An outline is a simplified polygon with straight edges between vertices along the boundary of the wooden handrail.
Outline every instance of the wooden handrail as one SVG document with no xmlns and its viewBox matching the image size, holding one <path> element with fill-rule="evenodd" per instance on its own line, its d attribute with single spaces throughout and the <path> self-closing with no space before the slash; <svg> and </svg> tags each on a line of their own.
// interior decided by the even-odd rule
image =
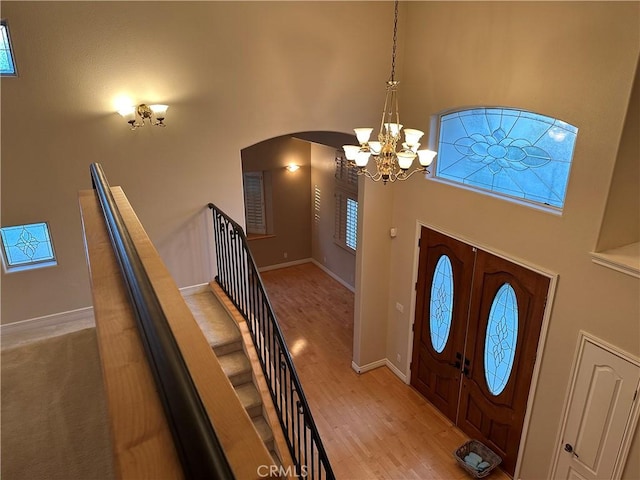
<svg viewBox="0 0 640 480">
<path fill-rule="evenodd" d="M 109 408 L 116 469 L 120 478 L 256 478 L 259 467 L 274 463 L 176 286 L 120 188 L 106 185 L 105 196 L 111 196 L 115 207 L 120 213 L 123 226 L 128 230 L 131 242 L 140 257 L 140 268 L 148 275 L 150 286 L 166 319 L 168 333 L 173 338 L 188 374 L 206 421 L 217 436 L 229 470 L 225 473 L 224 468 L 205 458 L 210 446 L 198 431 L 192 433 L 198 439 L 195 445 L 173 440 L 170 431 L 184 427 L 184 411 L 171 418 L 173 413 L 165 414 L 166 394 L 158 394 L 153 375 L 162 375 L 157 366 L 148 363 L 144 354 L 149 337 L 159 334 L 136 329 L 135 304 L 129 297 L 111 243 L 97 193 L 93 191 L 80 191 L 80 201 L 99 345 Z M 194 455 L 185 461 L 185 455 Z"/>
</svg>

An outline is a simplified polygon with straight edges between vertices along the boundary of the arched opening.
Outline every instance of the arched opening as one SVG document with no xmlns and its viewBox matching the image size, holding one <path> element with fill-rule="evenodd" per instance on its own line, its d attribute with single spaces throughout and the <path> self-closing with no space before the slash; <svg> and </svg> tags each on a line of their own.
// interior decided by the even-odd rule
<svg viewBox="0 0 640 480">
<path fill-rule="evenodd" d="M 349 176 L 341 145 L 355 141 L 354 136 L 338 132 L 318 131 L 287 134 L 262 141 L 241 150 L 245 213 L 245 222 L 249 246 L 260 270 L 269 270 L 311 261 L 351 290 L 355 290 L 355 258 L 357 210 L 357 181 L 355 174 Z"/>
</svg>

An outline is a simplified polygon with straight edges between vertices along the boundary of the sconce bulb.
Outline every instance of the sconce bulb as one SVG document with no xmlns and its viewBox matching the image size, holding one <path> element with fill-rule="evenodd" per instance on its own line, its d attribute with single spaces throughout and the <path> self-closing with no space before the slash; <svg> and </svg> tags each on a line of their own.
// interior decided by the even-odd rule
<svg viewBox="0 0 640 480">
<path fill-rule="evenodd" d="M 135 107 L 133 106 L 126 106 L 117 111 L 119 112 L 118 113 L 129 122 L 133 120 L 134 122 L 135 120 Z"/>
<path fill-rule="evenodd" d="M 166 105 L 156 104 L 148 106 L 159 121 L 163 120 L 166 116 L 166 112 L 169 107 Z"/>
</svg>

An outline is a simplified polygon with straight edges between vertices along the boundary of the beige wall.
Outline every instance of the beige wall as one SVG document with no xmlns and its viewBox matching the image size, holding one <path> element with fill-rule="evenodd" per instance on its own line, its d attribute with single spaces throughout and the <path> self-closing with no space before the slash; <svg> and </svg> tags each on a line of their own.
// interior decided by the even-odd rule
<svg viewBox="0 0 640 480">
<path fill-rule="evenodd" d="M 640 142 L 639 138 L 640 126 L 640 63 L 636 69 L 634 84 L 618 151 L 606 208 L 598 241 L 597 251 L 605 250 L 622 246 L 640 241 Z"/>
<path fill-rule="evenodd" d="M 419 224 L 429 225 L 525 263 L 559 275 L 558 285 L 551 315 L 520 476 L 529 479 L 547 478 L 579 330 L 583 329 L 637 356 L 640 352 L 640 303 L 638 279 L 592 264 L 589 254 L 595 247 L 605 206 L 639 52 L 638 3 L 412 2 L 408 5 L 407 45 L 403 54 L 412 64 L 404 70 L 401 108 L 403 124 L 428 129 L 430 115 L 445 109 L 470 105 L 513 106 L 560 118 L 580 128 L 564 212 L 559 216 L 421 178 L 391 187 L 394 207 L 387 224 L 398 228 L 398 236 L 390 244 L 389 276 L 379 275 L 381 254 L 364 248 L 360 275 L 362 291 L 388 290 L 386 330 L 363 315 L 360 319 L 362 331 L 379 331 L 380 335 L 359 346 L 363 358 L 370 352 L 393 362 L 403 373 L 407 371 L 413 309 L 406 309 L 404 315 L 394 310 L 395 302 L 411 306 L 414 300 L 413 284 L 417 259 L 416 233 Z M 624 478 L 639 478 L 638 462 L 631 462 Z M 379 338 L 386 334 L 386 351 L 380 352 Z M 631 455 L 640 455 L 637 438 Z M 365 200 L 364 212 L 375 205 Z"/>
<path fill-rule="evenodd" d="M 334 240 L 335 228 L 335 168 L 336 148 L 313 143 L 311 147 L 311 162 L 312 172 L 311 176 L 312 226 L 312 258 L 343 280 L 345 284 L 355 288 L 355 253 L 337 245 Z M 317 212 L 314 199 L 316 187 L 318 187 L 320 198 Z"/>
<path fill-rule="evenodd" d="M 249 245 L 259 268 L 310 258 L 311 254 L 311 222 L 310 218 L 311 206 L 310 190 L 311 176 L 311 144 L 307 142 L 286 136 L 264 141 L 241 150 L 243 172 L 260 171 L 264 172 L 265 193 L 269 204 L 267 220 L 269 237 L 250 241 Z M 294 172 L 288 171 L 285 167 L 292 163 L 299 165 L 300 169 Z"/>
<path fill-rule="evenodd" d="M 122 186 L 180 287 L 201 283 L 211 279 L 204 204 L 212 200 L 238 220 L 243 218 L 240 150 L 264 139 L 299 131 L 328 130 L 347 132 L 354 126 L 377 124 L 387 72 L 392 5 L 388 2 L 2 2 L 2 17 L 10 21 L 20 78 L 2 78 L 2 225 L 49 220 L 60 260 L 58 267 L 2 276 L 2 322 L 15 321 L 91 305 L 75 192 L 89 187 L 88 164 L 99 160 L 113 184 Z M 420 178 L 394 186 L 360 182 L 359 251 L 356 260 L 356 308 L 353 361 L 360 366 L 387 358 L 407 374 L 418 224 L 431 225 L 491 250 L 559 275 L 521 471 L 523 479 L 547 478 L 579 329 L 583 329 L 635 355 L 640 355 L 640 304 L 637 279 L 591 263 L 589 253 L 595 248 L 606 205 L 639 51 L 638 2 L 408 2 L 402 9 L 399 69 L 402 123 L 427 130 L 430 116 L 446 108 L 470 105 L 513 106 L 560 118 L 580 128 L 564 213 L 558 216 Z M 114 110 L 113 99 L 124 92 L 137 101 L 169 103 L 166 129 L 147 128 L 131 133 Z M 629 462 L 626 479 L 640 478 L 639 461 Z M 638 433 L 630 455 L 640 456 Z M 398 227 L 398 237 L 390 240 L 387 229 Z M 402 315 L 394 308 L 396 301 L 406 306 Z"/>
<path fill-rule="evenodd" d="M 101 162 L 111 183 L 122 186 L 179 287 L 197 284 L 211 280 L 210 253 L 206 240 L 208 202 L 216 203 L 236 219 L 243 220 L 240 150 L 257 142 L 292 132 L 321 130 L 348 131 L 356 124 L 375 122 L 379 105 L 368 100 L 379 97 L 388 62 L 372 62 L 380 51 L 388 51 L 392 5 L 384 2 L 1 2 L 2 16 L 9 21 L 20 78 L 1 78 L 2 225 L 49 220 L 60 265 L 47 269 L 2 275 L 2 323 L 6 323 L 89 306 L 91 302 L 76 196 L 78 190 L 90 188 L 89 163 Z M 125 94 L 134 101 L 170 104 L 165 129 L 146 127 L 132 133 L 116 111 L 115 98 Z M 367 72 L 366 76 L 344 74 L 351 71 Z"/>
</svg>

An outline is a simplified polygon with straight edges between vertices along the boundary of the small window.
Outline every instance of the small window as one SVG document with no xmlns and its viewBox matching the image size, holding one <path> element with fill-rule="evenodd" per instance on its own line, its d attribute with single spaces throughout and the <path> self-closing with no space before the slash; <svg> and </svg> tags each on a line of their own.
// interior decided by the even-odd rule
<svg viewBox="0 0 640 480">
<path fill-rule="evenodd" d="M 345 242 L 348 247 L 356 251 L 357 241 L 357 218 L 358 202 L 351 198 L 347 198 L 346 211 L 346 235 Z"/>
<path fill-rule="evenodd" d="M 358 205 L 357 198 L 351 193 L 341 190 L 337 190 L 335 196 L 336 200 L 335 223 L 335 242 L 339 245 L 351 251 L 355 251 L 357 246 L 357 215 Z"/>
<path fill-rule="evenodd" d="M 246 226 L 247 234 L 266 234 L 266 222 L 265 201 L 263 177 L 262 172 L 248 172 L 243 174 L 244 184 L 244 191 Z"/>
<path fill-rule="evenodd" d="M 352 163 L 348 161 L 344 155 L 339 151 L 337 150 L 335 159 L 336 163 L 336 167 L 335 176 L 337 185 L 340 187 L 348 190 L 357 191 L 358 180 L 357 169 Z"/>
<path fill-rule="evenodd" d="M 11 272 L 56 265 L 57 263 L 47 222 L 38 223 L 5 227 L 0 228 L 0 236 L 2 247 L 3 264 L 6 272 Z"/>
<path fill-rule="evenodd" d="M 350 251 L 355 251 L 357 247 L 357 217 L 358 207 L 357 196 L 358 182 L 357 169 L 346 159 L 341 151 L 336 151 L 335 162 L 335 184 L 336 188 L 335 193 L 336 204 L 335 217 L 335 233 L 334 237 L 336 244 Z"/>
<path fill-rule="evenodd" d="M 0 75 L 5 76 L 14 76 L 17 74 L 14 60 L 8 28 L 5 21 L 0 21 Z"/>
<path fill-rule="evenodd" d="M 563 208 L 578 129 L 560 120 L 527 111 L 504 108 L 474 108 L 447 113 L 440 117 L 438 152 L 435 177 L 506 196 L 557 208 Z"/>
</svg>

